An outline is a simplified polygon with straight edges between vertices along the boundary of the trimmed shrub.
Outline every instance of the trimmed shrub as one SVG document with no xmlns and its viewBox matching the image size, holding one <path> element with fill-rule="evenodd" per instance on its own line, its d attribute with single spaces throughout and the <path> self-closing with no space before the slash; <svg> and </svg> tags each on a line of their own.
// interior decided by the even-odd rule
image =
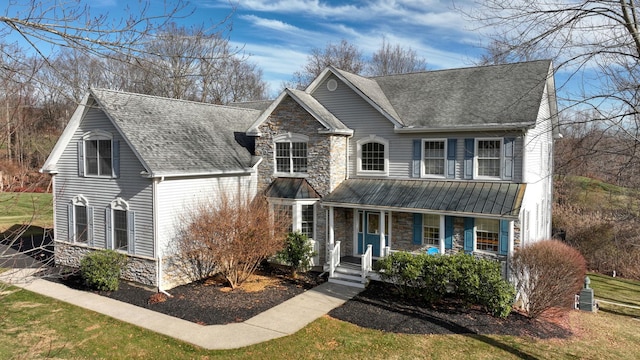
<svg viewBox="0 0 640 360">
<path fill-rule="evenodd" d="M 514 254 L 511 265 L 522 304 L 529 317 L 535 318 L 547 310 L 553 308 L 562 308 L 566 309 L 573 308 L 574 296 L 582 288 L 584 277 L 586 273 L 586 263 L 584 257 L 575 249 L 558 240 L 543 240 L 518 249 Z"/>
<path fill-rule="evenodd" d="M 87 286 L 93 289 L 104 291 L 114 291 L 118 290 L 119 284 L 119 280 L 122 270 L 126 264 L 127 258 L 126 254 L 119 253 L 113 250 L 102 250 L 93 252 L 88 254 L 81 259 L 80 266 L 80 273 L 82 278 Z"/>
<path fill-rule="evenodd" d="M 428 303 L 435 303 L 442 300 L 447 296 L 458 298 L 467 306 L 476 305 L 482 306 L 486 311 L 497 317 L 506 317 L 510 313 L 515 295 L 515 290 L 512 285 L 502 278 L 499 262 L 483 259 L 479 259 L 467 254 L 458 254 L 451 256 L 416 254 L 405 252 L 396 252 L 376 262 L 376 268 L 379 272 L 382 280 L 395 284 L 400 293 L 405 296 L 418 296 Z"/>
<path fill-rule="evenodd" d="M 308 240 L 307 236 L 298 231 L 294 232 L 290 232 L 286 237 L 284 249 L 277 253 L 277 258 L 283 261 L 291 267 L 291 276 L 296 279 L 298 271 L 303 271 L 309 268 L 311 263 L 311 258 L 316 255 L 312 245 Z"/>
</svg>

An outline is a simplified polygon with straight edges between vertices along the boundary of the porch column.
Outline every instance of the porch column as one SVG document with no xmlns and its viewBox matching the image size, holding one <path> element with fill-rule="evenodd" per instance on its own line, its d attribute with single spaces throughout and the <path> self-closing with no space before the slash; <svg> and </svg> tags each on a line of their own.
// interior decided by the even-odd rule
<svg viewBox="0 0 640 360">
<path fill-rule="evenodd" d="M 515 235 L 514 230 L 514 221 L 512 220 L 510 221 L 509 222 L 509 231 L 508 250 L 509 257 L 513 254 L 515 245 L 514 246 L 515 241 L 514 236 Z M 521 233 L 522 235 L 522 230 Z"/>
<path fill-rule="evenodd" d="M 329 249 L 333 249 L 334 243 L 335 245 L 334 222 L 334 207 L 329 205 L 328 210 L 328 218 L 329 216 L 328 223 L 328 247 Z"/>
<path fill-rule="evenodd" d="M 385 217 L 385 213 L 384 211 L 380 211 L 380 216 L 379 214 L 380 219 L 379 224 L 379 228 L 380 240 L 379 238 L 380 244 L 380 248 L 379 250 L 380 252 L 378 256 L 383 257 L 384 255 L 384 249 L 386 245 L 385 242 L 385 224 L 386 220 Z"/>
</svg>

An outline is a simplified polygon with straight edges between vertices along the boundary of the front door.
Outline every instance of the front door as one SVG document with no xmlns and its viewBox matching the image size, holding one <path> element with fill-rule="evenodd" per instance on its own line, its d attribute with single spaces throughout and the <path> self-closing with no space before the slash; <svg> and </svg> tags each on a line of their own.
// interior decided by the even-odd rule
<svg viewBox="0 0 640 360">
<path fill-rule="evenodd" d="M 369 244 L 372 245 L 373 256 L 379 256 L 380 252 L 380 212 L 360 211 L 362 212 L 358 212 L 359 219 L 358 220 L 358 254 L 363 254 Z M 385 244 L 388 245 L 388 239 L 387 218 L 385 215 L 385 222 L 384 226 L 385 236 Z"/>
</svg>

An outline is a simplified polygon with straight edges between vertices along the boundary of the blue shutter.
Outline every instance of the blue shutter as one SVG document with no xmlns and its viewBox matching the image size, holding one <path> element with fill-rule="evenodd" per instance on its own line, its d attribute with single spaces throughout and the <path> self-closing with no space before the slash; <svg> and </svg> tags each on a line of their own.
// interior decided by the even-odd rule
<svg viewBox="0 0 640 360">
<path fill-rule="evenodd" d="M 503 179 L 505 180 L 513 180 L 514 173 L 515 143 L 515 138 L 504 138 L 504 148 Z"/>
<path fill-rule="evenodd" d="M 128 234 L 128 252 L 131 254 L 135 254 L 135 212 L 133 211 L 127 211 L 127 228 L 129 233 Z"/>
<path fill-rule="evenodd" d="M 473 246 L 474 234 L 474 218 L 464 218 L 464 251 L 468 253 L 473 252 L 474 248 Z"/>
<path fill-rule="evenodd" d="M 417 213 L 413 213 L 413 244 L 416 245 L 421 245 L 422 243 L 422 228 L 423 224 L 422 223 L 423 218 L 422 214 Z"/>
<path fill-rule="evenodd" d="M 68 228 L 67 241 L 74 241 L 74 231 L 75 233 L 74 224 L 74 220 L 75 222 L 74 215 L 74 205 L 72 204 L 68 204 L 67 208 L 68 220 Z"/>
<path fill-rule="evenodd" d="M 464 179 L 473 179 L 473 166 L 474 160 L 475 142 L 475 138 L 469 138 L 465 140 L 464 165 Z"/>
<path fill-rule="evenodd" d="M 93 246 L 93 225 L 94 209 L 92 206 L 88 206 L 87 209 L 87 242 L 89 246 Z"/>
<path fill-rule="evenodd" d="M 453 240 L 454 222 L 454 218 L 450 216 L 445 216 L 445 249 L 453 249 Z"/>
<path fill-rule="evenodd" d="M 84 146 L 83 140 L 79 140 L 77 143 L 77 157 L 78 175 L 79 177 L 83 177 L 85 172 L 84 171 Z"/>
<path fill-rule="evenodd" d="M 112 229 L 111 228 L 111 209 L 112 208 L 108 207 L 105 210 L 105 247 L 108 249 L 113 249 Z"/>
<path fill-rule="evenodd" d="M 455 171 L 456 151 L 457 139 L 447 139 L 447 146 L 446 177 L 451 179 L 455 179 Z"/>
<path fill-rule="evenodd" d="M 412 177 L 420 177 L 421 169 L 421 158 L 422 154 L 421 150 L 422 142 L 420 139 L 414 139 L 413 142 L 413 150 L 412 173 Z"/>
<path fill-rule="evenodd" d="M 505 256 L 508 252 L 509 246 L 509 228 L 510 228 L 508 220 L 500 220 L 500 224 L 499 245 L 499 253 Z"/>
<path fill-rule="evenodd" d="M 120 174 L 120 153 L 119 140 L 113 140 L 112 143 L 112 167 L 113 177 L 118 178 Z"/>
</svg>

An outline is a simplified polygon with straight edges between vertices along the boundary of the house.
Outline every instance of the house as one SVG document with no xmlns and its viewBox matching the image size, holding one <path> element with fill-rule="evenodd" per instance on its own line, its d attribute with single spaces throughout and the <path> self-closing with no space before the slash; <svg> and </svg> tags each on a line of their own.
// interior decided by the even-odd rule
<svg viewBox="0 0 640 360">
<path fill-rule="evenodd" d="M 357 281 L 366 277 L 372 259 L 396 250 L 450 253 L 461 251 L 502 261 L 505 277 L 509 255 L 520 245 L 551 237 L 553 139 L 558 130 L 553 68 L 550 61 L 535 61 L 514 64 L 487 66 L 367 78 L 329 66 L 304 91 L 287 89 L 266 109 L 247 131 L 247 135 L 255 137 L 255 154 L 264 160 L 258 165 L 258 191 L 264 191 L 273 204 L 292 213 L 294 228 L 300 229 L 320 245 L 321 262 L 332 278 Z M 354 278 L 348 269 L 339 267 L 341 259 L 363 256 Z M 295 191 L 304 188 L 316 191 Z"/>
<path fill-rule="evenodd" d="M 247 139 L 244 133 L 261 111 L 229 107 L 92 88 L 76 110 L 41 171 L 53 175 L 55 261 L 59 264 L 77 267 L 83 254 L 98 249 L 115 249 L 129 255 L 129 265 L 122 277 L 166 290 L 184 281 L 169 267 L 172 240 L 190 211 L 200 202 L 213 200 L 223 192 L 255 194 L 257 182 L 251 139 Z"/>
<path fill-rule="evenodd" d="M 436 71 L 367 78 L 329 66 L 305 90 L 285 89 L 273 102 L 227 107 L 104 90 L 91 90 L 74 115 L 42 170 L 54 174 L 56 261 L 75 265 L 82 253 L 100 248 L 114 248 L 128 253 L 133 260 L 125 277 L 165 289 L 180 282 L 170 268 L 171 240 L 186 208 L 204 199 L 215 199 L 222 191 L 266 195 L 274 210 L 291 218 L 292 227 L 311 238 L 318 253 L 313 263 L 328 270 L 333 281 L 351 283 L 368 277 L 371 260 L 397 250 L 448 253 L 463 251 L 507 263 L 514 248 L 551 236 L 553 141 L 558 129 L 553 70 L 550 60 Z M 355 279 L 346 268 L 346 258 L 359 261 Z"/>
</svg>

